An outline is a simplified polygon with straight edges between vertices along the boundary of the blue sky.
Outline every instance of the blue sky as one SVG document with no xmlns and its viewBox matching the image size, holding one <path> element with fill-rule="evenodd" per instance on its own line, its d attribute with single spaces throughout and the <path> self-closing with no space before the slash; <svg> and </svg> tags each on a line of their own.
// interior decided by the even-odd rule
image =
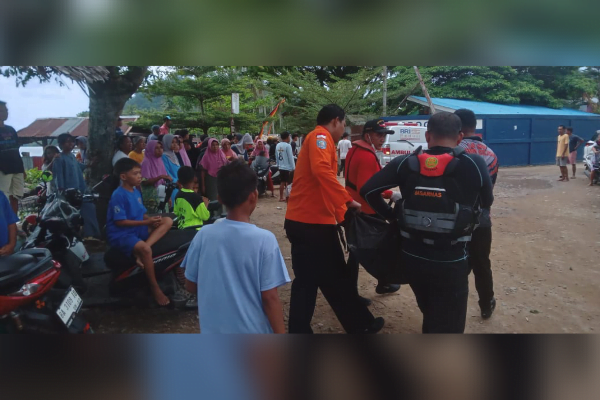
<svg viewBox="0 0 600 400">
<path fill-rule="evenodd" d="M 24 87 L 15 85 L 15 78 L 6 78 L 0 75 L 0 100 L 6 102 L 9 109 L 9 117 L 5 124 L 14 127 L 17 131 L 29 125 L 37 118 L 62 117 L 73 117 L 79 112 L 89 110 L 89 99 L 77 84 L 66 80 L 67 86 L 61 87 L 53 81 L 41 84 L 36 80 L 32 80 Z"/>
</svg>

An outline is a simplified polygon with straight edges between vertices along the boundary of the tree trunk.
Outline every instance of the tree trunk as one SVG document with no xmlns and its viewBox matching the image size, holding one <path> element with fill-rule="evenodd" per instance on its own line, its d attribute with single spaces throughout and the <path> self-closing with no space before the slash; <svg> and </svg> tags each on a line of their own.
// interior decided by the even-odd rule
<svg viewBox="0 0 600 400">
<path fill-rule="evenodd" d="M 147 71 L 147 67 L 128 67 L 127 72 L 121 74 L 117 67 L 106 67 L 111 72 L 107 81 L 89 84 L 90 91 L 89 104 L 90 111 L 88 136 L 89 140 L 89 158 L 98 160 L 89 171 L 90 184 L 93 185 L 101 180 L 104 175 L 112 173 L 112 158 L 114 151 L 115 132 L 117 120 L 126 102 L 137 90 L 143 81 Z"/>
</svg>

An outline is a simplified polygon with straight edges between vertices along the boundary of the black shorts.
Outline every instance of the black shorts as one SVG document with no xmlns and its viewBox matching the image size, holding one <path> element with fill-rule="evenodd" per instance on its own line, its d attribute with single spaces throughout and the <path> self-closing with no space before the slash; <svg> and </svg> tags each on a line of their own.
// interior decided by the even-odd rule
<svg viewBox="0 0 600 400">
<path fill-rule="evenodd" d="M 293 180 L 294 172 L 295 171 L 280 170 L 280 177 L 281 183 L 284 183 L 291 184 Z"/>
</svg>

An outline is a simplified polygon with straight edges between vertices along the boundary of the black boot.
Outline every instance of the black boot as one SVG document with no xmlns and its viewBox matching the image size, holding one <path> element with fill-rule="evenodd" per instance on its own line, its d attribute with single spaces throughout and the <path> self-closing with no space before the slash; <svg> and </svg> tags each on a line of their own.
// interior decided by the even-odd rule
<svg viewBox="0 0 600 400">
<path fill-rule="evenodd" d="M 488 319 L 491 317 L 496 306 L 496 301 L 494 297 L 490 302 L 483 305 L 480 302 L 481 316 L 484 319 Z"/>
<path fill-rule="evenodd" d="M 378 283 L 377 287 L 376 288 L 376 293 L 378 294 L 393 293 L 399 290 L 401 286 L 400 284 L 384 284 Z"/>
</svg>

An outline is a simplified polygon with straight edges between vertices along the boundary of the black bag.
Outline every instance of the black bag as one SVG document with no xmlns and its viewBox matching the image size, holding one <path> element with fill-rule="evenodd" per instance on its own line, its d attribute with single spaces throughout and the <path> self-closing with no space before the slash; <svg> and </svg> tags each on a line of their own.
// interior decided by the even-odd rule
<svg viewBox="0 0 600 400">
<path fill-rule="evenodd" d="M 346 219 L 344 224 L 347 241 L 348 249 L 368 273 L 384 284 L 399 284 L 406 283 L 403 276 L 400 258 L 400 238 L 399 230 L 396 224 L 391 224 L 383 220 L 350 210 L 346 215 Z"/>
</svg>

